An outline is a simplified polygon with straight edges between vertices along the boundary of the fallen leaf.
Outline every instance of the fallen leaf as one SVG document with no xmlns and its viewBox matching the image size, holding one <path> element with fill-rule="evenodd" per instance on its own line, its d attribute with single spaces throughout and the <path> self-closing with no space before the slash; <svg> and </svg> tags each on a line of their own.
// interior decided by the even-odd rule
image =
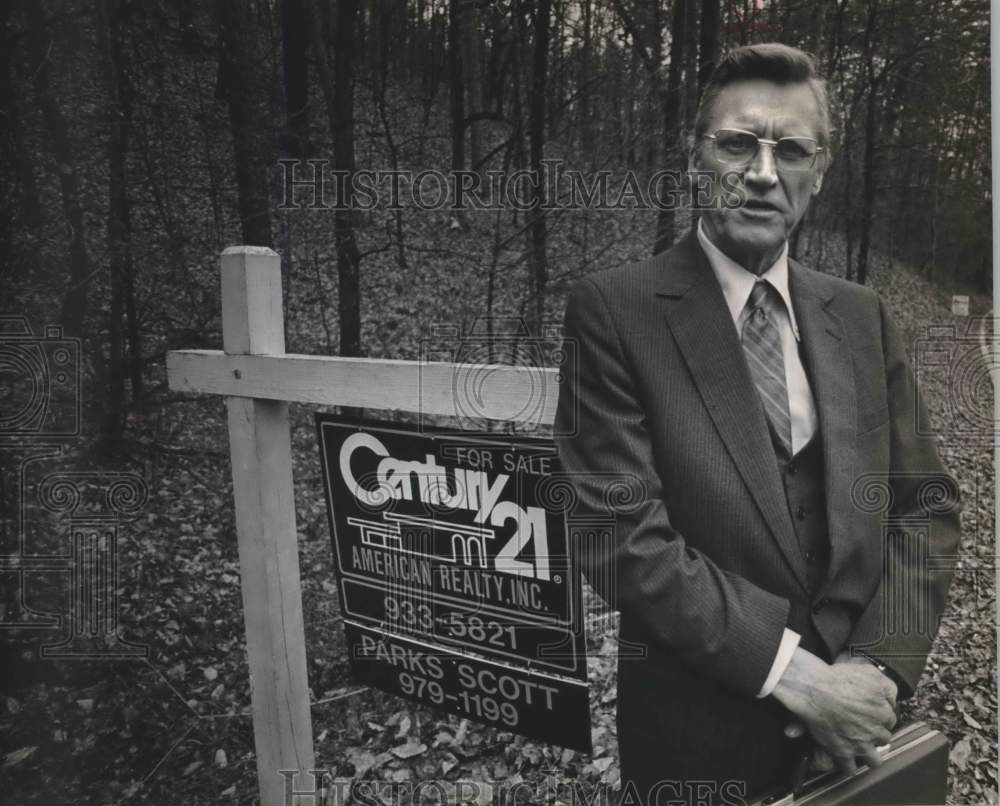
<svg viewBox="0 0 1000 806">
<path fill-rule="evenodd" d="M 199 760 L 200 761 L 194 761 L 190 763 L 186 766 L 182 772 L 182 777 L 187 777 L 198 769 L 202 766 L 203 762 Z"/>
<path fill-rule="evenodd" d="M 5 755 L 3 763 L 3 769 L 8 769 L 17 766 L 25 761 L 33 755 L 37 749 L 37 746 L 27 746 L 9 753 Z"/>
<path fill-rule="evenodd" d="M 452 753 L 446 753 L 443 758 L 441 764 L 442 772 L 446 775 L 459 764 L 458 760 Z"/>
<path fill-rule="evenodd" d="M 610 767 L 613 762 L 613 758 L 609 757 L 593 759 L 592 765 L 598 772 L 603 773 Z"/>
<path fill-rule="evenodd" d="M 206 679 L 210 682 L 214 681 L 218 676 L 217 670 L 213 667 L 208 667 L 203 670 L 203 674 Z"/>
<path fill-rule="evenodd" d="M 355 767 L 355 778 L 361 778 L 375 765 L 376 759 L 375 755 L 368 751 L 357 748 L 350 748 L 347 752 L 348 761 Z"/>
<path fill-rule="evenodd" d="M 215 752 L 214 762 L 217 767 L 224 768 L 228 765 L 227 755 L 224 749 L 220 748 Z"/>
<path fill-rule="evenodd" d="M 410 758 L 426 752 L 427 748 L 425 744 L 410 741 L 403 745 L 398 746 L 391 749 L 392 754 L 402 759 Z"/>
<path fill-rule="evenodd" d="M 950 753 L 950 760 L 963 772 L 966 770 L 971 752 L 971 741 L 969 736 L 964 736 L 952 749 Z"/>
<path fill-rule="evenodd" d="M 976 720 L 964 711 L 961 711 L 965 723 L 971 727 L 976 730 L 982 730 L 982 725 Z"/>
</svg>

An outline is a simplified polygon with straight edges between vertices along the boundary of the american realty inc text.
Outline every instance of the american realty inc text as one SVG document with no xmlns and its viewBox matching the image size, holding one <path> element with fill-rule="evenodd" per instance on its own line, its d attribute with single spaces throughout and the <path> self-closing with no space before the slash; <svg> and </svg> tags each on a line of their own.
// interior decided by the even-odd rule
<svg viewBox="0 0 1000 806">
<path fill-rule="evenodd" d="M 280 210 L 360 210 L 417 208 L 423 210 L 529 210 L 583 209 L 604 210 L 737 208 L 746 201 L 739 173 L 729 172 L 659 170 L 647 175 L 633 171 L 615 172 L 604 170 L 582 172 L 566 168 L 561 160 L 544 160 L 540 171 L 525 169 L 511 171 L 368 170 L 345 171 L 334 169 L 329 159 L 279 159 L 276 168 L 281 190 Z"/>
</svg>

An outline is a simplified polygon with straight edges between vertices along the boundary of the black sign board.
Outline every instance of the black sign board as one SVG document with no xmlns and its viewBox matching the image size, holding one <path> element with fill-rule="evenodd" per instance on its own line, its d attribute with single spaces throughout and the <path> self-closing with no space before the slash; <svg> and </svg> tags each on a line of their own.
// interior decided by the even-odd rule
<svg viewBox="0 0 1000 806">
<path fill-rule="evenodd" d="M 586 682 L 569 680 L 511 665 L 494 663 L 459 651 L 444 650 L 441 646 L 413 640 L 346 621 L 347 642 L 353 651 L 352 669 L 357 679 L 377 687 L 499 728 L 586 752 L 591 752 L 590 731 L 589 688 Z"/>
<path fill-rule="evenodd" d="M 397 425 L 371 425 L 316 415 L 341 601 L 355 676 L 374 685 L 490 724 L 568 747 L 589 751 L 590 741 L 585 649 L 579 574 L 571 560 L 565 514 L 558 505 L 556 454 L 552 442 L 416 430 Z"/>
</svg>

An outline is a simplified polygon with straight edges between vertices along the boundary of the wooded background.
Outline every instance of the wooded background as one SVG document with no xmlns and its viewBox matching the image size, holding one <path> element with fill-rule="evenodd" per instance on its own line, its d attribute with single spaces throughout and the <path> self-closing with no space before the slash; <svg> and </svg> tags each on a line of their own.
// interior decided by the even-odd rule
<svg viewBox="0 0 1000 806">
<path fill-rule="evenodd" d="M 689 223 L 687 214 L 672 209 L 427 211 L 411 204 L 351 213 L 349 192 L 335 210 L 282 210 L 281 158 L 324 159 L 330 170 L 538 170 L 545 158 L 582 172 L 611 171 L 613 188 L 629 170 L 642 181 L 659 168 L 685 169 L 687 141 L 701 90 L 721 50 L 749 42 L 777 40 L 804 48 L 817 57 L 834 101 L 834 160 L 821 193 L 793 241 L 793 254 L 807 256 L 836 241 L 839 255 L 831 269 L 864 284 L 876 254 L 913 268 L 944 287 L 986 293 L 991 287 L 988 2 L 984 0 L 839 0 L 835 2 L 745 0 L 214 0 L 74 0 L 57 3 L 20 0 L 3 6 L 1 251 L 3 311 L 27 310 L 85 340 L 90 405 L 100 408 L 100 430 L 112 443 L 122 436 L 129 413 L 162 393 L 165 350 L 218 343 L 219 309 L 216 255 L 233 242 L 272 246 L 283 256 L 289 312 L 319 325 L 322 349 L 346 355 L 397 355 L 412 351 L 413 322 L 520 315 L 531 325 L 559 317 L 565 286 L 587 271 L 671 245 Z M 441 285 L 422 269 L 453 261 L 462 292 L 441 310 Z M 392 310 L 411 327 L 378 318 Z M 402 338 L 387 338 L 386 328 L 410 329 Z M 545 203 L 544 186 L 525 201 Z"/>
<path fill-rule="evenodd" d="M 948 294 L 971 293 L 974 315 L 992 307 L 988 0 L 99 0 L 11 0 L 0 5 L 0 316 L 23 316 L 40 339 L 49 324 L 80 340 L 82 421 L 48 465 L 11 454 L 3 429 L 34 388 L 2 350 L 13 320 L 0 320 L 0 796 L 12 804 L 253 802 L 256 783 L 225 415 L 221 399 L 171 394 L 164 375 L 167 350 L 222 347 L 218 255 L 233 244 L 271 245 L 281 256 L 288 352 L 414 359 L 448 332 L 478 360 L 510 360 L 510 346 L 559 326 L 566 290 L 588 272 L 643 258 L 675 241 L 692 223 L 686 209 L 553 204 L 546 187 L 523 187 L 520 202 L 481 210 L 419 207 L 403 192 L 400 205 L 308 207 L 309 188 L 297 188 L 298 206 L 283 205 L 282 160 L 319 160 L 332 171 L 519 171 L 556 161 L 588 178 L 605 171 L 612 191 L 663 169 L 683 171 L 698 95 L 720 53 L 737 44 L 777 40 L 814 53 L 833 98 L 833 163 L 790 248 L 806 265 L 878 288 L 911 350 L 930 325 L 951 331 L 952 365 L 920 377 L 946 465 L 963 487 L 963 549 L 948 608 L 922 685 L 902 719 L 924 719 L 951 739 L 950 803 L 998 802 L 992 383 L 967 317 L 951 316 Z M 351 683 L 342 633 L 311 411 L 292 406 L 293 465 L 317 762 L 336 776 L 383 781 L 466 780 L 532 784 L 535 803 L 614 790 L 616 780 L 614 630 L 588 632 L 594 753 L 586 757 L 423 708 Z M 150 496 L 118 544 L 116 577 L 122 634 L 150 649 L 146 661 L 43 660 L 38 649 L 59 630 L 11 625 L 25 613 L 66 614 L 69 582 L 54 566 L 29 574 L 4 563 L 18 545 L 35 557 L 67 556 L 66 522 L 19 496 L 36 471 L 134 473 Z M 46 442 L 29 434 L 22 441 L 29 450 Z M 588 596 L 588 615 L 604 611 Z"/>
</svg>

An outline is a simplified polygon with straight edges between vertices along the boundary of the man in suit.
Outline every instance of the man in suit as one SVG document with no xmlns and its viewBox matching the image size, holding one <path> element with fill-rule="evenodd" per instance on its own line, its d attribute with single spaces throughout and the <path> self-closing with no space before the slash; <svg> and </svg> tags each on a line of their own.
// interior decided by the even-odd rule
<svg viewBox="0 0 1000 806">
<path fill-rule="evenodd" d="M 957 490 L 917 423 L 926 417 L 898 334 L 874 291 L 806 268 L 788 257 L 788 237 L 820 188 L 831 151 L 826 89 L 809 55 L 781 44 L 737 48 L 722 59 L 702 97 L 690 159 L 692 169 L 713 172 L 718 206 L 706 212 L 693 232 L 671 249 L 641 263 L 588 276 L 570 294 L 564 336 L 575 344 L 577 358 L 567 370 L 556 417 L 557 447 L 578 494 L 576 516 L 615 518 L 610 537 L 579 546 L 579 561 L 593 587 L 621 613 L 621 646 L 643 648 L 638 659 L 619 653 L 618 726 L 624 802 L 736 803 L 789 780 L 804 750 L 849 772 L 860 763 L 875 764 L 895 722 L 895 699 L 913 694 L 944 607 L 950 578 L 927 560 L 955 555 L 959 539 Z M 626 483 L 636 494 L 628 507 L 610 506 L 609 484 Z M 928 525 L 886 534 L 886 517 Z M 730 190 L 742 197 L 740 205 L 728 208 Z"/>
</svg>

